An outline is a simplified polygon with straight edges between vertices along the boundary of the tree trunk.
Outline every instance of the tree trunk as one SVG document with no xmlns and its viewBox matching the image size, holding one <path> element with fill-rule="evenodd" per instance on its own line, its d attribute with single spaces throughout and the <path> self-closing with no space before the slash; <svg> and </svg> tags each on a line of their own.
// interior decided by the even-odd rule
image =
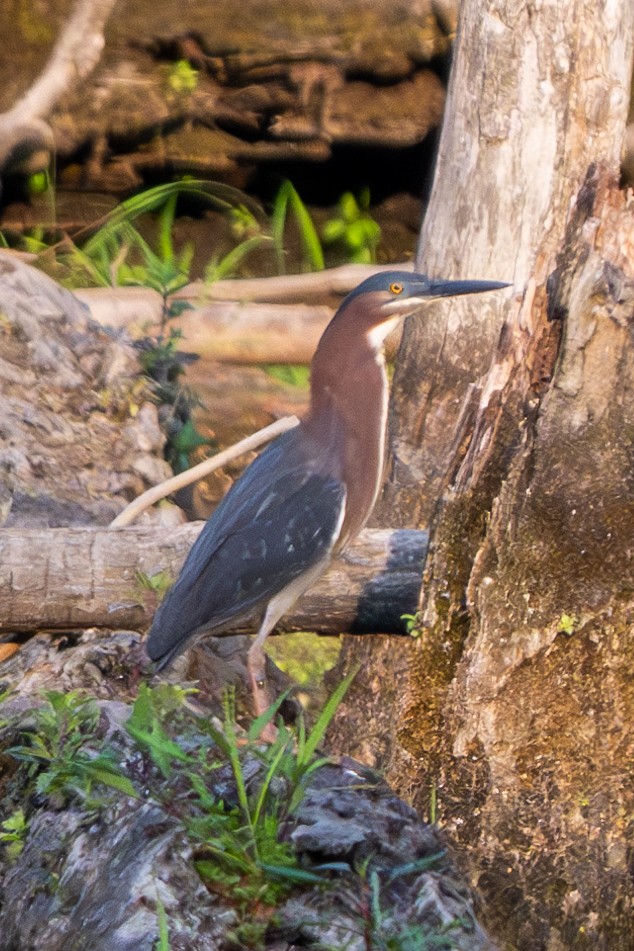
<svg viewBox="0 0 634 951">
<path fill-rule="evenodd" d="M 630 949 L 634 944 L 634 923 L 624 912 L 634 898 L 627 862 L 634 800 L 630 724 L 634 721 L 633 658 L 626 645 L 634 611 L 634 509 L 632 503 L 634 233 L 631 199 L 618 191 L 618 168 L 628 103 L 634 19 L 633 4 L 598 6 L 588 0 L 523 4 L 465 0 L 433 194 L 422 234 L 419 268 L 437 276 L 512 279 L 514 294 L 445 303 L 407 326 L 393 389 L 394 462 L 380 517 L 392 524 L 431 524 L 431 542 L 421 601 L 422 630 L 390 716 L 392 748 L 385 765 L 391 780 L 423 807 L 434 788 L 440 815 L 483 891 L 497 935 L 519 949 Z M 376 668 L 397 664 L 382 647 L 368 669 L 368 684 Z M 360 729 L 354 717 L 339 725 L 340 737 L 352 738 Z M 364 647 L 346 646 L 346 664 Z"/>
</svg>

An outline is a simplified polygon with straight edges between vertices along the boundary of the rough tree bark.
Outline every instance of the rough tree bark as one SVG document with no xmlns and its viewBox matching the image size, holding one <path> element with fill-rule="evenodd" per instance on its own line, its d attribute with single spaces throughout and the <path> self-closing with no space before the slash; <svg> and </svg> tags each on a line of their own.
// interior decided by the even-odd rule
<svg viewBox="0 0 634 951">
<path fill-rule="evenodd" d="M 347 647 L 346 664 L 363 653 L 368 678 L 400 663 L 401 692 L 393 707 L 376 722 L 390 725 L 391 737 L 376 736 L 390 780 L 422 807 L 435 787 L 441 816 L 484 894 L 494 932 L 516 949 L 630 949 L 634 942 L 634 925 L 627 911 L 634 898 L 628 862 L 631 840 L 634 658 L 627 644 L 634 614 L 633 510 L 631 446 L 634 429 L 634 291 L 632 199 L 618 190 L 618 170 L 629 97 L 634 11 L 632 4 L 595 4 L 589 0 L 535 4 L 465 0 L 433 193 L 422 235 L 419 267 L 435 275 L 513 280 L 513 296 L 445 304 L 407 326 L 393 389 L 394 466 L 379 517 L 387 524 L 431 525 L 430 551 L 421 600 L 423 636 L 408 648 L 408 669 L 383 646 L 368 659 L 368 642 Z M 350 697 L 338 731 L 349 752 L 360 729 Z M 360 684 L 358 709 L 367 717 L 371 689 Z"/>
</svg>

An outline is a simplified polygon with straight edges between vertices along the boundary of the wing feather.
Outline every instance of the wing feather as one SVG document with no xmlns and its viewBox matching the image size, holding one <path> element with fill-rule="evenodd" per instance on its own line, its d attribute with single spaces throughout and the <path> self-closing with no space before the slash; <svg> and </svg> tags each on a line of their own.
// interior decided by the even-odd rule
<svg viewBox="0 0 634 951">
<path fill-rule="evenodd" d="M 207 522 L 187 558 L 179 577 L 160 606 L 149 634 L 147 649 L 151 658 L 163 665 L 183 650 L 191 637 L 204 631 L 222 631 L 261 606 L 329 554 L 336 540 L 345 503 L 345 487 L 334 476 L 315 471 L 306 464 L 297 435 L 294 429 L 271 444 L 251 465 L 245 474 L 235 484 Z"/>
</svg>

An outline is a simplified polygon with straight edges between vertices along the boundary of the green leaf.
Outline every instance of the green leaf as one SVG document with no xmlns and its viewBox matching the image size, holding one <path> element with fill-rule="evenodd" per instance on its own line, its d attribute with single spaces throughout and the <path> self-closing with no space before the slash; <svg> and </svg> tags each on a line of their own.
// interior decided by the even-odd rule
<svg viewBox="0 0 634 951">
<path fill-rule="evenodd" d="M 15 861 L 23 849 L 26 836 L 28 829 L 28 824 L 22 807 L 18 807 L 11 815 L 0 824 L 0 844 L 4 846 L 7 856 L 10 861 Z"/>
<path fill-rule="evenodd" d="M 154 951 L 169 951 L 169 934 L 167 914 L 163 903 L 157 894 L 156 907 L 157 905 L 157 918 L 159 930 L 159 935 L 154 947 Z"/>
<path fill-rule="evenodd" d="M 346 230 L 346 224 L 341 218 L 333 218 L 335 219 L 330 219 L 322 226 L 322 238 L 326 243 L 330 244 L 340 240 L 345 236 Z"/>
<path fill-rule="evenodd" d="M 374 260 L 374 255 L 371 249 L 364 246 L 355 251 L 350 254 L 350 260 L 352 263 L 371 264 Z"/>
<path fill-rule="evenodd" d="M 267 725 L 273 721 L 282 704 L 287 698 L 291 691 L 289 688 L 276 698 L 273 704 L 253 721 L 250 725 L 247 734 L 247 739 L 251 742 L 259 738 L 262 732 Z"/>
<path fill-rule="evenodd" d="M 360 215 L 360 210 L 354 195 L 350 192 L 345 192 L 341 197 L 339 201 L 339 207 L 340 213 L 344 221 L 349 224 L 356 221 Z"/>
<path fill-rule="evenodd" d="M 310 366 L 302 364 L 263 364 L 262 366 L 266 374 L 271 377 L 292 386 L 300 388 L 307 388 L 310 381 Z"/>
<path fill-rule="evenodd" d="M 192 419 L 190 417 L 178 432 L 171 439 L 171 446 L 179 452 L 187 454 L 202 446 L 210 445 L 210 440 L 202 436 L 196 427 Z"/>
<path fill-rule="evenodd" d="M 257 234 L 244 240 L 218 261 L 210 261 L 205 270 L 204 277 L 205 283 L 212 284 L 216 281 L 234 275 L 242 263 L 251 252 L 272 241 L 272 237 Z"/>
<path fill-rule="evenodd" d="M 308 211 L 297 192 L 290 182 L 286 179 L 280 188 L 276 197 L 271 218 L 271 231 L 276 252 L 279 272 L 285 274 L 284 247 L 284 233 L 289 207 L 296 220 L 303 248 L 305 265 L 310 270 L 322 270 L 325 266 L 322 247 L 315 227 Z"/>
<path fill-rule="evenodd" d="M 4 820 L 0 825 L 5 832 L 14 836 L 17 834 L 21 835 L 26 830 L 27 826 L 24 811 L 21 807 L 18 807 L 11 816 Z M 0 839 L 4 838 L 4 833 L 0 834 Z"/>
<path fill-rule="evenodd" d="M 286 735 L 280 730 L 276 739 L 273 750 L 269 751 L 270 761 L 267 771 L 264 778 L 261 783 L 259 792 L 252 817 L 252 823 L 254 827 L 258 826 L 270 789 L 274 777 L 278 774 L 280 764 L 289 747 L 291 742 L 291 735 L 286 731 Z"/>
<path fill-rule="evenodd" d="M 560 618 L 559 622 L 558 631 L 570 636 L 570 635 L 574 634 L 577 623 L 577 620 L 575 616 L 571 614 L 563 613 Z"/>
<path fill-rule="evenodd" d="M 125 725 L 127 732 L 139 743 L 147 749 L 154 763 L 166 778 L 172 774 L 172 761 L 188 762 L 188 756 L 167 734 L 157 716 L 152 703 L 152 691 L 144 684 L 140 684 L 139 693 L 134 705 L 132 713 Z"/>
<path fill-rule="evenodd" d="M 328 879 L 313 872 L 296 867 L 286 866 L 277 866 L 264 863 L 260 863 L 260 868 L 269 875 L 300 885 L 325 884 Z"/>
<path fill-rule="evenodd" d="M 182 315 L 184 312 L 195 309 L 189 301 L 185 300 L 175 300 L 170 302 L 167 314 L 169 318 L 175 318 Z"/>
<path fill-rule="evenodd" d="M 119 791 L 132 798 L 140 798 L 140 795 L 128 777 L 122 774 L 121 772 L 103 764 L 93 765 L 87 767 L 91 776 L 95 781 Z"/>
<path fill-rule="evenodd" d="M 159 214 L 158 219 L 159 227 L 157 244 L 159 256 L 164 263 L 173 264 L 175 256 L 173 238 L 172 234 L 178 197 L 178 193 L 173 193 L 168 196 Z"/>
<path fill-rule="evenodd" d="M 229 885 L 236 884 L 241 880 L 241 875 L 237 873 L 230 874 L 225 871 L 221 871 L 217 863 L 210 860 L 202 859 L 195 860 L 195 866 L 198 873 L 203 880 L 213 881 L 217 881 L 221 874 L 223 883 Z M 248 863 L 245 863 L 245 867 L 241 871 L 250 870 Z"/>
<path fill-rule="evenodd" d="M 438 865 L 447 855 L 447 851 L 443 849 L 431 855 L 426 856 L 413 862 L 403 864 L 390 870 L 387 877 L 387 881 L 390 882 L 407 875 L 418 875 Z"/>
<path fill-rule="evenodd" d="M 297 762 L 301 765 L 308 765 L 311 759 L 320 743 L 342 700 L 359 670 L 359 666 L 355 666 L 349 673 L 337 686 L 327 701 L 305 742 L 302 749 L 297 751 Z"/>
<path fill-rule="evenodd" d="M 347 229 L 345 239 L 346 243 L 350 249 L 357 250 L 365 246 L 367 242 L 367 236 L 365 222 L 361 219 L 350 224 Z"/>
</svg>

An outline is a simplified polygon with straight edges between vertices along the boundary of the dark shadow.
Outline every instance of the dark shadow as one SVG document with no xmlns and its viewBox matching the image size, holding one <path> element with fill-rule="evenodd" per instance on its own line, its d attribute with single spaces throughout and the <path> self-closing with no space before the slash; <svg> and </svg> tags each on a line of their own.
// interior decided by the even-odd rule
<svg viewBox="0 0 634 951">
<path fill-rule="evenodd" d="M 429 547 L 429 536 L 427 531 L 402 529 L 394 532 L 391 541 L 390 550 L 384 571 L 374 577 L 364 586 L 359 600 L 356 619 L 350 629 L 352 634 L 384 633 L 406 634 L 402 614 L 413 614 L 417 611 L 423 572 Z"/>
</svg>

